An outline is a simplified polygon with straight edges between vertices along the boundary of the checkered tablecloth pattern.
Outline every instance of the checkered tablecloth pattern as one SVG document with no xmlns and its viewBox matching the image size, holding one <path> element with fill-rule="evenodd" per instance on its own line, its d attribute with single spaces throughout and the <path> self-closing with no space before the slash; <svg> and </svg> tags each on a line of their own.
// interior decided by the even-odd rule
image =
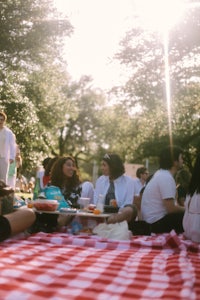
<svg viewBox="0 0 200 300">
<path fill-rule="evenodd" d="M 173 231 L 169 234 L 149 236 L 138 236 L 129 241 L 122 241 L 108 240 L 94 236 L 74 236 L 64 233 L 56 233 L 52 234 L 40 233 L 26 237 L 21 235 L 7 240 L 0 244 L 0 300 L 42 300 L 46 299 L 53 300 L 73 299 L 82 300 L 92 300 L 151 299 L 187 299 L 196 300 L 200 299 L 200 245 L 188 241 L 181 235 L 177 236 Z"/>
</svg>

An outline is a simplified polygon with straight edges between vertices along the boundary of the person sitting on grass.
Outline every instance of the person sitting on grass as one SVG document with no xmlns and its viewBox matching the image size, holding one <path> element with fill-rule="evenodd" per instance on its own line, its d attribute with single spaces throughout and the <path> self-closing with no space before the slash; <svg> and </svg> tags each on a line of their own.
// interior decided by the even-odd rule
<svg viewBox="0 0 200 300">
<path fill-rule="evenodd" d="M 2 241 L 14 235 L 24 231 L 30 227 L 34 222 L 36 217 L 35 218 L 35 214 L 32 209 L 24 208 L 20 208 L 9 213 L 2 215 L 0 215 L 0 241 Z M 3 186 L 1 181 L 0 190 L 0 201 L 2 205 L 2 200 L 4 197 L 9 195 L 13 193 L 14 191 L 13 189 L 5 185 L 4 184 Z"/>
<path fill-rule="evenodd" d="M 184 207 L 177 205 L 175 201 L 176 197 L 176 183 L 174 177 L 177 172 L 183 165 L 182 149 L 176 146 L 167 146 L 161 151 L 159 159 L 160 167 L 159 165 L 159 170 L 157 170 L 145 188 L 142 196 L 141 207 L 142 219 L 148 223 L 151 228 L 151 232 L 156 233 L 160 233 L 169 232 L 174 229 L 177 233 L 183 233 L 183 228 L 182 223 L 184 212 Z"/>
</svg>

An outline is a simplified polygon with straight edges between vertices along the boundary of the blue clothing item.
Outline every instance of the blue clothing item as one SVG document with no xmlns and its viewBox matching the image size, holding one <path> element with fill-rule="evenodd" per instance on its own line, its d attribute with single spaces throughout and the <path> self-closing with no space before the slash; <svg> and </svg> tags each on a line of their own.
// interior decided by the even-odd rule
<svg viewBox="0 0 200 300">
<path fill-rule="evenodd" d="M 121 208 L 122 207 L 129 204 L 133 204 L 134 196 L 134 181 L 132 177 L 126 175 L 122 175 L 113 181 L 114 183 L 115 198 L 117 202 L 117 206 Z M 97 179 L 94 192 L 94 204 L 97 204 L 98 198 L 100 194 L 106 196 L 107 192 L 109 188 L 110 184 L 109 176 L 102 175 Z"/>
</svg>

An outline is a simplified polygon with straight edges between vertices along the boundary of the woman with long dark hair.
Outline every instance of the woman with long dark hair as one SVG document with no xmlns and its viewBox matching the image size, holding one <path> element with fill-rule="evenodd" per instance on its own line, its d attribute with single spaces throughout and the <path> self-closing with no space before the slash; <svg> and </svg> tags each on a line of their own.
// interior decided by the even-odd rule
<svg viewBox="0 0 200 300">
<path fill-rule="evenodd" d="M 132 177 L 124 175 L 125 171 L 123 162 L 121 158 L 116 154 L 113 153 L 109 154 L 105 154 L 103 158 L 101 164 L 102 175 L 97 179 L 95 187 L 94 200 L 95 205 L 98 200 L 99 194 L 104 195 L 105 199 L 105 204 L 109 206 L 111 199 L 115 199 L 118 207 L 122 207 L 128 204 L 132 204 L 134 197 L 134 181 Z"/>
<path fill-rule="evenodd" d="M 65 157 L 60 157 L 54 164 L 51 171 L 50 179 L 51 185 L 59 187 L 65 199 L 69 203 L 74 207 L 80 206 L 79 205 L 79 198 L 82 197 L 90 198 L 90 202 L 94 201 L 93 200 L 94 189 L 92 183 L 88 181 L 82 182 L 74 159 L 72 156 L 63 156 Z"/>
<path fill-rule="evenodd" d="M 124 174 L 125 170 L 123 162 L 119 155 L 113 153 L 109 154 L 105 154 L 103 158 L 101 164 L 102 176 L 99 177 L 96 182 L 94 196 L 94 203 L 97 204 L 99 199 L 99 195 L 102 195 L 105 199 L 105 205 L 112 206 L 112 201 L 114 200 L 116 205 L 119 209 L 118 213 L 111 214 L 111 216 L 107 219 L 107 223 L 114 223 L 121 222 L 125 220 L 128 222 L 134 221 L 137 215 L 137 210 L 134 204 L 133 206 L 134 194 L 134 181 L 131 177 Z"/>
</svg>

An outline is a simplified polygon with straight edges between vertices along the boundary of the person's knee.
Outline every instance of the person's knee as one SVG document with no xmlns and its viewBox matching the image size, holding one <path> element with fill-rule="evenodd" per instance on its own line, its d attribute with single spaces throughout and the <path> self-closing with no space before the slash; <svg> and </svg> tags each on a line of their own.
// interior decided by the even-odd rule
<svg viewBox="0 0 200 300">
<path fill-rule="evenodd" d="M 26 217 L 28 221 L 29 219 L 31 224 L 36 220 L 36 216 L 34 211 L 32 209 L 28 208 L 26 210 Z"/>
</svg>

